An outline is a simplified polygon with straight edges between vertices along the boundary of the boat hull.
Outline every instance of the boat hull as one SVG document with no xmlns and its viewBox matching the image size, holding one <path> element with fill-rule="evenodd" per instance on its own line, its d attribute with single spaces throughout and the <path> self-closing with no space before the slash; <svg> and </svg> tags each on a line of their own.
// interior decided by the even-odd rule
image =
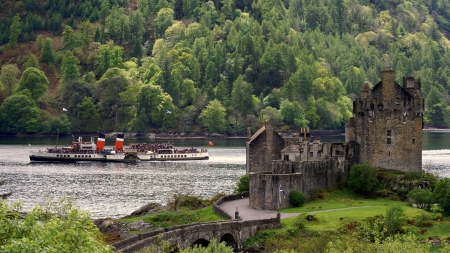
<svg viewBox="0 0 450 253">
<path fill-rule="evenodd" d="M 85 161 L 108 162 L 136 162 L 140 159 L 133 154 L 121 154 L 107 155 L 99 153 L 91 154 L 69 154 L 59 153 L 37 152 L 31 152 L 29 157 L 31 162 L 78 162 Z"/>
<path fill-rule="evenodd" d="M 208 160 L 209 156 L 207 152 L 202 152 L 198 153 L 177 154 L 151 154 L 139 153 L 137 154 L 138 158 L 142 161 L 176 161 L 197 160 Z"/>
</svg>

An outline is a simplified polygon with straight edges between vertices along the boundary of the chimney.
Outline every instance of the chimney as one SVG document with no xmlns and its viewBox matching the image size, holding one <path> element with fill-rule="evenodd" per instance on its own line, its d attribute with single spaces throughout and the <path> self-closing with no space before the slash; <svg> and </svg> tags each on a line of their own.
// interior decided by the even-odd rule
<svg viewBox="0 0 450 253">
<path fill-rule="evenodd" d="M 103 151 L 105 144 L 105 134 L 101 133 L 99 133 L 96 145 L 96 151 L 99 152 Z"/>
<path fill-rule="evenodd" d="M 117 136 L 115 146 L 115 150 L 119 151 L 123 151 L 124 133 L 123 135 L 123 133 L 121 134 L 117 134 Z"/>
<path fill-rule="evenodd" d="M 249 140 L 251 137 L 252 136 L 251 131 L 251 126 L 247 126 L 247 139 Z"/>
<path fill-rule="evenodd" d="M 383 100 L 386 102 L 391 102 L 395 100 L 395 71 L 392 69 L 386 69 L 382 71 L 382 79 L 381 77 L 382 86 Z"/>
</svg>

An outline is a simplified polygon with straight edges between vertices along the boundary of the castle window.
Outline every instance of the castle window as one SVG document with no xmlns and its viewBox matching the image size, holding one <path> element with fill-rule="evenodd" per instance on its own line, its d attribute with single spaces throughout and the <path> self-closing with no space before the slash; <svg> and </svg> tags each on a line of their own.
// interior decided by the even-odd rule
<svg viewBox="0 0 450 253">
<path fill-rule="evenodd" d="M 308 153 L 310 154 L 310 157 L 313 157 L 313 152 Z"/>
<path fill-rule="evenodd" d="M 412 139 L 412 144 L 415 144 L 415 139 Z"/>
<path fill-rule="evenodd" d="M 391 136 L 391 130 L 387 130 L 387 136 Z"/>
<path fill-rule="evenodd" d="M 321 157 L 321 152 L 318 152 L 317 155 L 317 157 Z"/>
<path fill-rule="evenodd" d="M 387 138 L 387 144 L 391 144 L 391 138 Z"/>
</svg>

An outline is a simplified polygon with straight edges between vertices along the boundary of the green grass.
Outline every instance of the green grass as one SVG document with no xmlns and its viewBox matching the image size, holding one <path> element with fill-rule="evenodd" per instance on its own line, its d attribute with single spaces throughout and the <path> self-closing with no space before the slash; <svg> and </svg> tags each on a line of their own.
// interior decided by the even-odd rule
<svg viewBox="0 0 450 253">
<path fill-rule="evenodd" d="M 405 213 L 409 219 L 418 216 L 426 211 L 408 206 L 406 203 L 388 200 L 375 200 L 365 202 L 365 207 L 357 207 L 353 209 L 341 210 L 337 210 L 329 212 L 323 212 L 319 213 L 309 212 L 317 219 L 313 221 L 307 221 L 305 218 L 305 229 L 316 232 L 337 232 L 353 222 L 360 222 L 365 219 L 381 215 L 384 216 L 386 212 L 386 207 L 394 205 L 401 205 L 404 209 Z M 282 224 L 287 227 L 295 226 L 296 217 L 285 219 L 282 220 Z"/>
<path fill-rule="evenodd" d="M 336 191 L 323 193 L 323 199 L 317 199 L 311 202 L 307 203 L 301 207 L 291 208 L 280 210 L 280 212 L 287 213 L 300 213 L 311 212 L 334 209 L 354 207 L 370 206 L 383 205 L 381 206 L 388 205 L 394 203 L 400 203 L 397 201 L 382 199 L 366 199 L 359 196 L 348 190 L 341 191 L 337 189 Z"/>
<path fill-rule="evenodd" d="M 212 205 L 203 208 L 198 210 L 185 210 L 174 212 L 166 212 L 136 217 L 134 218 L 122 219 L 119 221 L 126 222 L 133 222 L 137 220 L 143 220 L 143 221 L 153 225 L 154 227 L 148 230 L 139 232 L 146 232 L 161 228 L 174 226 L 195 223 L 215 221 L 226 220 L 218 215 L 214 214 Z"/>
</svg>

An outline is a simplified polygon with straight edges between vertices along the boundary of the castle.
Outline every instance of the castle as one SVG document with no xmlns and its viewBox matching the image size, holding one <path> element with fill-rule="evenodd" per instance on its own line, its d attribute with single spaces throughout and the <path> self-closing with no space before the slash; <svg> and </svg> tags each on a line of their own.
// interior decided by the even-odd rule
<svg viewBox="0 0 450 253">
<path fill-rule="evenodd" d="M 280 187 L 287 196 L 291 190 L 297 190 L 310 196 L 316 191 L 329 187 L 338 183 L 344 183 L 347 179 L 351 164 L 368 162 L 371 166 L 410 172 L 420 172 L 422 164 L 422 137 L 424 100 L 420 92 L 421 85 L 420 80 L 409 77 L 404 78 L 402 87 L 395 82 L 395 72 L 389 69 L 382 72 L 381 81 L 371 89 L 367 82 L 362 86 L 360 91 L 361 97 L 353 100 L 353 116 L 345 126 L 345 143 L 322 143 L 319 138 L 312 139 L 308 129 L 301 128 L 298 141 L 288 141 L 280 136 L 271 125 L 266 125 L 260 128 L 256 133 L 249 137 L 246 143 L 246 150 L 247 162 L 246 171 L 249 176 L 249 208 L 268 210 L 272 210 L 289 207 L 289 200 L 281 194 Z"/>
</svg>

